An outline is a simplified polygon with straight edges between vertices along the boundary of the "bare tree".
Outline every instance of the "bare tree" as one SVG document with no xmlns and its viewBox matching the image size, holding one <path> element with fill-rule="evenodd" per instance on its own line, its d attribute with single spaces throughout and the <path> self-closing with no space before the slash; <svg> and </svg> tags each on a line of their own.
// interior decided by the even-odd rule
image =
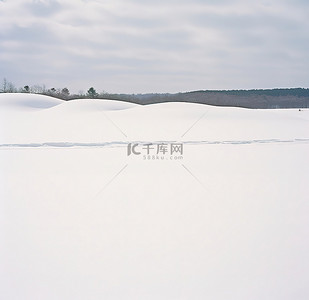
<svg viewBox="0 0 309 300">
<path fill-rule="evenodd" d="M 8 82 L 7 85 L 7 93 L 16 93 L 17 91 L 16 87 L 15 86 L 12 82 Z"/>
<path fill-rule="evenodd" d="M 32 85 L 30 89 L 31 93 L 40 94 L 42 94 L 46 91 L 45 86 L 37 85 Z"/>
<path fill-rule="evenodd" d="M 62 89 L 61 92 L 61 96 L 65 99 L 67 99 L 69 97 L 70 93 L 68 89 L 68 87 L 67 89 L 66 87 Z"/>
<path fill-rule="evenodd" d="M 12 93 L 17 92 L 17 90 L 15 86 L 12 82 L 10 82 L 5 78 L 3 79 L 2 88 L 1 87 L 0 92 L 5 93 Z"/>
<path fill-rule="evenodd" d="M 2 87 L 0 91 L 0 92 L 5 93 L 7 92 L 7 79 L 5 78 L 3 78 Z"/>
</svg>

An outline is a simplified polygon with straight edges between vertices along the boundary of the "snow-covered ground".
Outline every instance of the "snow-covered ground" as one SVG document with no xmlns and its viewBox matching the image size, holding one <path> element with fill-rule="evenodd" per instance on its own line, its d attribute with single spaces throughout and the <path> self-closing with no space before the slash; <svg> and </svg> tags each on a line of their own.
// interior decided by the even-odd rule
<svg viewBox="0 0 309 300">
<path fill-rule="evenodd" d="M 145 106 L 110 100 L 76 100 L 65 102 L 44 96 L 25 94 L 0 94 L 0 298 L 7 300 L 63 300 L 175 299 L 248 300 L 307 300 L 309 296 L 309 181 L 309 110 L 253 110 L 217 107 L 185 103 L 168 103 Z"/>
</svg>

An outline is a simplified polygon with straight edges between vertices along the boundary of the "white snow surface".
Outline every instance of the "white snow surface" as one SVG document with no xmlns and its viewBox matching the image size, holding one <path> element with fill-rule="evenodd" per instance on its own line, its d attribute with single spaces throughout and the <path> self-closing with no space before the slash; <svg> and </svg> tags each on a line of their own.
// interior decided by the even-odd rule
<svg viewBox="0 0 309 300">
<path fill-rule="evenodd" d="M 143 106 L 120 101 L 104 100 L 74 100 L 66 102 L 45 96 L 26 94 L 0 94 L 0 299 L 11 300 L 29 299 L 60 300 L 184 299 L 239 300 L 309 300 L 309 183 L 309 109 L 254 110 L 211 106 L 187 103 L 168 103 Z M 162 143 L 183 145 L 183 157 L 158 154 L 165 159 L 155 159 L 157 147 Z M 128 144 L 137 144 L 141 155 L 128 155 Z M 150 160 L 145 159 L 147 142 L 152 144 Z"/>
</svg>

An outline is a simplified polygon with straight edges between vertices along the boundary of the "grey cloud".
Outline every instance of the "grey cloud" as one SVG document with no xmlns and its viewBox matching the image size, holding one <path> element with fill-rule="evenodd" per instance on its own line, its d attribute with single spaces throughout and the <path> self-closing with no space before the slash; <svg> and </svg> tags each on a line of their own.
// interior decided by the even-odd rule
<svg viewBox="0 0 309 300">
<path fill-rule="evenodd" d="M 36 16 L 43 17 L 49 17 L 56 13 L 61 11 L 62 6 L 61 5 L 58 1 L 54 0 L 56 1 L 41 2 L 43 1 L 33 1 L 29 3 L 25 3 L 24 5 L 24 9 L 26 9 L 32 14 Z"/>
<path fill-rule="evenodd" d="M 156 2 L 138 0 L 130 1 L 116 0 L 112 2 L 71 0 L 57 1 L 35 1 L 15 0 L 18 2 L 2 2 L 0 13 L 0 46 L 2 50 L 0 54 L 0 76 L 7 77 L 18 84 L 27 81 L 44 80 L 46 85 L 64 85 L 76 91 L 87 86 L 104 83 L 103 89 L 115 92 L 145 92 L 150 91 L 165 92 L 211 88 L 239 88 L 281 86 L 304 85 L 309 75 L 308 66 L 308 37 L 309 23 L 305 17 L 308 5 L 299 0 L 295 1 L 264 0 L 265 4 L 254 1 L 179 1 L 169 0 Z M 293 76 L 289 74 L 281 75 L 284 69 L 293 71 Z"/>
<path fill-rule="evenodd" d="M 57 41 L 56 37 L 48 27 L 43 25 L 43 26 L 32 25 L 32 26 L 25 27 L 17 26 L 12 26 L 7 32 L 0 34 L 0 38 L 1 40 L 6 39 L 12 39 L 24 44 L 39 44 L 44 47 L 51 44 L 55 43 Z"/>
</svg>

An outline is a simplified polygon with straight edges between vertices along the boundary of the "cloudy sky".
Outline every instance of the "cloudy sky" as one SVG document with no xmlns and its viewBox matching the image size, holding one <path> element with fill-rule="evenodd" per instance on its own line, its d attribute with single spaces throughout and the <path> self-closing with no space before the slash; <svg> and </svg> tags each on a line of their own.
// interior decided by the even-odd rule
<svg viewBox="0 0 309 300">
<path fill-rule="evenodd" d="M 309 87 L 309 0 L 155 0 L 0 0 L 0 80 L 6 78 L 17 86 L 45 84 L 47 88 L 55 87 L 59 88 L 68 87 L 71 92 L 86 91 L 90 86 L 94 86 L 98 92 L 104 91 L 122 93 L 159 92 L 174 92 L 207 89 L 240 89 L 286 87 Z"/>
</svg>

